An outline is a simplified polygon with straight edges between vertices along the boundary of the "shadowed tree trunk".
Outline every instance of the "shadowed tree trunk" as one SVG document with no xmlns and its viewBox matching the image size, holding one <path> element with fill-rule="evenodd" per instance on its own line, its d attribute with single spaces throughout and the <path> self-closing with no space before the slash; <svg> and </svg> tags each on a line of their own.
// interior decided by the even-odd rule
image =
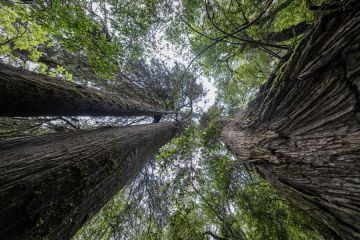
<svg viewBox="0 0 360 240">
<path fill-rule="evenodd" d="M 112 197 L 140 171 L 150 157 L 176 134 L 176 123 L 158 123 L 156 124 L 140 125 L 129 127 L 106 128 L 90 131 L 78 131 L 73 133 L 57 134 L 51 134 L 46 136 L 22 138 L 18 140 L 0 141 L 0 239 L 68 239 Z"/>
<path fill-rule="evenodd" d="M 71 82 L 49 77 L 29 71 L 17 68 L 1 63 L 0 64 L 0 116 L 118 116 L 161 115 L 162 112 L 149 105 L 130 99 L 124 98 L 120 96 L 95 89 L 82 86 Z"/>
<path fill-rule="evenodd" d="M 283 64 L 260 90 L 256 99 L 250 103 L 247 110 L 223 121 L 222 139 L 226 144 L 238 157 L 237 163 L 250 165 L 254 168 L 293 203 L 308 212 L 315 220 L 325 225 L 335 238 L 348 239 L 360 239 L 360 102 L 359 96 L 360 86 L 360 1 L 350 1 L 347 5 L 334 11 L 321 14 L 314 27 Z"/>
</svg>

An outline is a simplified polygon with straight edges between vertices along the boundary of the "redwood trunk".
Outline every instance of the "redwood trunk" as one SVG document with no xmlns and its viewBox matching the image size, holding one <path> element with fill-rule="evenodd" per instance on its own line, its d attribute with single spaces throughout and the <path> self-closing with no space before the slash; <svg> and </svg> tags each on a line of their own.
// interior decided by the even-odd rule
<svg viewBox="0 0 360 240">
<path fill-rule="evenodd" d="M 139 172 L 147 161 L 157 150 L 161 146 L 170 140 L 176 134 L 176 125 L 172 123 L 160 123 L 128 127 L 106 128 L 90 131 L 80 131 L 72 133 L 58 134 L 53 134 L 45 136 L 24 138 L 19 140 L 0 141 L 0 239 L 68 239 L 112 197 Z"/>
<path fill-rule="evenodd" d="M 262 87 L 257 97 L 249 106 L 248 110 L 232 118 L 224 120 L 224 127 L 221 134 L 223 141 L 238 155 L 238 163 L 251 165 L 292 202 L 306 211 L 316 220 L 325 225 L 335 238 L 348 239 L 360 239 L 360 101 L 359 97 L 360 85 L 360 1 L 350 1 L 346 6 L 334 11 L 321 14 L 314 27 L 296 48 L 288 60 L 270 79 L 266 85 Z"/>
<path fill-rule="evenodd" d="M 120 96 L 95 89 L 86 87 L 67 81 L 46 76 L 0 63 L 0 116 L 120 116 L 161 115 L 162 112 L 146 104 L 130 99 L 124 98 Z"/>
</svg>

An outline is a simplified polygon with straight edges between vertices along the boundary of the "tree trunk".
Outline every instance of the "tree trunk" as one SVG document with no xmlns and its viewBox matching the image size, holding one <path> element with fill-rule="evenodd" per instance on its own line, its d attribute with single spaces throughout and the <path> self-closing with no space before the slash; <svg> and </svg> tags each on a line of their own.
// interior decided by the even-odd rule
<svg viewBox="0 0 360 240">
<path fill-rule="evenodd" d="M 86 87 L 66 81 L 46 76 L 0 63 L 0 116 L 120 116 L 159 115 L 164 113 L 146 104 L 131 99 L 127 99 L 120 96 L 95 89 Z"/>
<path fill-rule="evenodd" d="M 158 123 L 128 127 L 106 128 L 90 131 L 79 131 L 71 133 L 57 134 L 51 134 L 46 136 L 22 138 L 18 140 L 0 141 L 0 239 L 68 239 L 95 213 L 112 197 L 141 170 L 147 161 L 157 150 L 161 146 L 170 140 L 176 134 L 176 123 Z"/>
<path fill-rule="evenodd" d="M 255 169 L 293 203 L 306 211 L 316 220 L 325 225 L 335 238 L 348 239 L 360 239 L 360 107 L 360 1 L 349 1 L 348 4 L 334 11 L 321 14 L 314 27 L 293 52 L 287 61 L 271 77 L 261 89 L 256 99 L 249 104 L 248 110 L 223 121 L 222 139 L 226 144 L 238 157 L 238 163 L 251 165 Z"/>
</svg>

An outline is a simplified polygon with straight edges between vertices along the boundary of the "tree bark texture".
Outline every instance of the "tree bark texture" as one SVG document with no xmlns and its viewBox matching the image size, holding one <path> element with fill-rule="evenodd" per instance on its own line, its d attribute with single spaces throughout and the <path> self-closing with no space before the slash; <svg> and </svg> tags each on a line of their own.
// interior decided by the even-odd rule
<svg viewBox="0 0 360 240">
<path fill-rule="evenodd" d="M 250 165 L 254 168 L 293 203 L 308 212 L 315 220 L 325 225 L 335 238 L 346 239 L 360 239 L 360 101 L 359 97 L 360 85 L 360 1 L 348 1 L 347 4 L 336 10 L 320 14 L 311 30 L 260 90 L 257 97 L 249 105 L 247 110 L 223 121 L 221 137 L 225 143 L 238 157 L 237 163 Z"/>
<path fill-rule="evenodd" d="M 17 140 L 0 141 L 0 239 L 69 239 L 80 227 L 141 170 L 147 161 L 156 151 L 176 134 L 176 123 L 157 123 L 156 124 L 140 125 L 128 127 L 106 128 L 90 131 L 78 131 L 73 133 L 53 134 L 37 137 L 30 137 Z"/>
<path fill-rule="evenodd" d="M 92 88 L 90 88 L 67 81 L 46 76 L 0 63 L 0 116 L 122 116 L 161 115 L 162 112 L 147 104 Z"/>
</svg>

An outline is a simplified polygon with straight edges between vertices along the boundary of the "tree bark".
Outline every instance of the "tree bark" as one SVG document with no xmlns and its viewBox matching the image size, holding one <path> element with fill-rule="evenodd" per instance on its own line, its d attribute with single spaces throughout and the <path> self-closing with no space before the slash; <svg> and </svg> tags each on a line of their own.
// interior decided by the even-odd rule
<svg viewBox="0 0 360 240">
<path fill-rule="evenodd" d="M 164 113 L 147 104 L 92 88 L 85 87 L 74 83 L 46 76 L 0 63 L 0 116 L 133 116 L 148 115 L 152 116 Z"/>
<path fill-rule="evenodd" d="M 281 30 L 283 31 L 271 33 L 266 36 L 264 40 L 266 42 L 281 42 L 293 39 L 298 36 L 305 33 L 310 27 L 311 25 L 305 22 L 301 22 L 297 24 L 286 29 Z"/>
<path fill-rule="evenodd" d="M 156 152 L 158 148 L 170 140 L 176 133 L 176 123 L 158 123 L 156 124 L 140 125 L 128 127 L 106 128 L 90 131 L 78 131 L 73 133 L 53 134 L 44 136 L 23 138 L 18 140 L 0 141 L 0 239 L 69 239 L 80 227 L 141 170 L 150 157 Z"/>
<path fill-rule="evenodd" d="M 250 165 L 255 169 L 293 203 L 306 211 L 317 221 L 325 225 L 334 238 L 349 239 L 360 239 L 360 101 L 359 97 L 360 85 L 360 1 L 348 1 L 346 5 L 336 10 L 321 14 L 309 34 L 301 41 L 287 61 L 277 70 L 260 90 L 256 99 L 250 103 L 247 110 L 223 121 L 221 137 L 225 143 L 238 157 L 238 163 Z"/>
</svg>

